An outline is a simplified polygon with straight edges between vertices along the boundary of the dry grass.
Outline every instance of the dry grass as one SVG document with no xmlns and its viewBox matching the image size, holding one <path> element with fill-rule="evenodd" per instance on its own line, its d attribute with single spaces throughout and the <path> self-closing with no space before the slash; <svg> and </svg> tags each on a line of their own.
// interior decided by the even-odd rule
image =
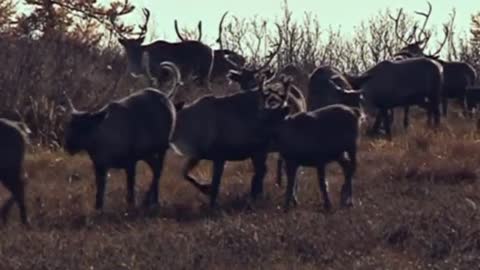
<svg viewBox="0 0 480 270">
<path fill-rule="evenodd" d="M 9 225 L 0 228 L 0 269 L 267 269 L 455 269 L 473 269 L 480 264 L 480 200 L 477 168 L 480 163 L 480 137 L 472 130 L 473 124 L 452 116 L 439 133 L 425 131 L 423 119 L 415 122 L 413 128 L 407 134 L 397 127 L 393 142 L 363 138 L 359 155 L 359 167 L 354 186 L 356 205 L 351 209 L 338 209 L 338 194 L 342 180 L 339 168 L 335 165 L 330 166 L 329 174 L 335 210 L 331 213 L 323 212 L 314 170 L 306 169 L 302 171 L 299 191 L 300 205 L 287 213 L 282 212 L 283 190 L 275 186 L 272 169 L 267 177 L 265 198 L 251 205 L 247 197 L 252 168 L 247 162 L 229 163 L 222 184 L 219 211 L 211 212 L 207 206 L 208 199 L 197 192 L 179 176 L 180 158 L 170 154 L 161 182 L 162 207 L 156 210 L 147 212 L 141 209 L 127 209 L 125 201 L 125 181 L 122 173 L 112 172 L 107 188 L 105 213 L 97 213 L 93 210 L 94 186 L 89 160 L 84 157 L 70 157 L 58 152 L 38 151 L 30 155 L 27 160 L 29 213 L 32 224 L 31 228 L 23 228 L 18 221 L 18 213 L 13 211 Z M 138 202 L 142 198 L 150 180 L 150 172 L 141 163 L 138 184 Z M 206 161 L 196 173 L 204 178 L 209 176 L 209 165 Z M 3 201 L 7 194 L 1 189 L 0 196 Z M 269 169 L 275 161 L 271 158 Z"/>
</svg>

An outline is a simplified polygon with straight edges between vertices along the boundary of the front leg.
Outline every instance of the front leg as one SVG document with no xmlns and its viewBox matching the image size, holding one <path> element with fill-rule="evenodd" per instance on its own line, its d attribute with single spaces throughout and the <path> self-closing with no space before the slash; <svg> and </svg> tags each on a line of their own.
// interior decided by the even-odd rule
<svg viewBox="0 0 480 270">
<path fill-rule="evenodd" d="M 223 160 L 218 160 L 213 162 L 213 169 L 212 188 L 210 194 L 210 207 L 213 208 L 216 206 L 216 201 L 219 191 L 221 179 L 223 173 L 225 161 Z"/>
<path fill-rule="evenodd" d="M 135 180 L 136 168 L 135 163 L 133 163 L 128 165 L 126 169 L 127 179 L 127 193 L 126 200 L 128 204 L 131 208 L 135 206 Z"/>
<path fill-rule="evenodd" d="M 104 201 L 104 196 L 106 184 L 106 178 L 107 170 L 104 166 L 96 165 L 95 164 L 96 188 L 96 198 L 95 209 L 97 210 L 101 210 L 103 209 Z"/>
<path fill-rule="evenodd" d="M 260 195 L 263 193 L 263 183 L 265 175 L 267 171 L 266 163 L 267 153 L 265 152 L 261 152 L 263 153 L 259 153 L 252 157 L 252 161 L 254 168 L 254 174 L 252 178 L 251 185 L 251 196 L 254 200 L 255 199 Z"/>
</svg>

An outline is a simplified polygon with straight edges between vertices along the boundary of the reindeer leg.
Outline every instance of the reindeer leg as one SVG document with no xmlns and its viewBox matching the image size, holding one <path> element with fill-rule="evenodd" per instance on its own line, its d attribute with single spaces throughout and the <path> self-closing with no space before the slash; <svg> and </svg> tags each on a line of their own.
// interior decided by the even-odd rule
<svg viewBox="0 0 480 270">
<path fill-rule="evenodd" d="M 133 164 L 129 164 L 126 169 L 127 179 L 127 193 L 126 200 L 128 204 L 131 208 L 135 206 L 135 183 L 136 165 L 134 161 Z"/>
<path fill-rule="evenodd" d="M 161 175 L 163 170 L 163 166 L 164 162 L 165 152 L 161 153 L 159 153 L 158 156 L 153 156 L 151 159 L 147 160 L 147 162 L 151 169 L 153 174 L 152 179 L 151 185 L 148 191 L 144 200 L 144 206 L 148 207 L 149 206 L 158 204 L 159 200 L 159 183 Z"/>
<path fill-rule="evenodd" d="M 225 161 L 221 160 L 219 160 L 213 162 L 213 169 L 212 188 L 210 194 L 210 207 L 213 208 L 216 206 L 216 201 L 219 191 L 221 179 L 223 173 Z"/>
<path fill-rule="evenodd" d="M 207 196 L 210 192 L 211 186 L 207 184 L 203 184 L 199 183 L 197 179 L 189 175 L 190 171 L 194 169 L 198 164 L 200 161 L 200 159 L 193 158 L 189 158 L 185 164 L 185 165 L 182 171 L 183 171 L 183 177 L 201 192 Z"/>
<path fill-rule="evenodd" d="M 345 181 L 342 187 L 341 194 L 341 200 L 340 202 L 342 207 L 353 206 L 352 191 L 353 187 L 352 188 L 353 176 L 356 170 L 356 151 L 354 147 L 353 149 L 346 152 L 347 157 L 341 157 L 338 161 L 341 167 L 345 177 Z"/>
<path fill-rule="evenodd" d="M 106 181 L 107 169 L 102 166 L 96 165 L 95 165 L 96 185 L 96 201 L 95 206 L 96 210 L 100 210 L 103 208 L 104 202 L 104 196 L 106 184 Z"/>
<path fill-rule="evenodd" d="M 298 169 L 298 165 L 291 161 L 286 161 L 287 186 L 285 197 L 284 210 L 285 212 L 289 211 L 290 203 L 293 199 L 295 205 L 297 204 L 296 199 L 295 193 L 296 179 L 296 174 Z"/>
<path fill-rule="evenodd" d="M 254 200 L 255 199 L 260 195 L 263 193 L 263 183 L 264 177 L 267 171 L 266 162 L 267 154 L 263 152 L 252 157 L 252 160 L 255 172 L 251 182 L 251 196 Z"/>
<path fill-rule="evenodd" d="M 278 187 L 282 187 L 282 181 L 283 163 L 283 158 L 279 156 L 277 160 L 277 181 L 276 183 Z"/>
</svg>

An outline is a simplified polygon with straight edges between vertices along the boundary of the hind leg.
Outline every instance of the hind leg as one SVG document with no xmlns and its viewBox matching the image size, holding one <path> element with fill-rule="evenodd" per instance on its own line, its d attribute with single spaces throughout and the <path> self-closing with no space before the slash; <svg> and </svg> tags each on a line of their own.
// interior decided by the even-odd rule
<svg viewBox="0 0 480 270">
<path fill-rule="evenodd" d="M 260 195 L 263 193 L 263 183 L 265 175 L 267 170 L 266 163 L 267 154 L 262 152 L 252 157 L 252 161 L 254 169 L 254 174 L 252 178 L 251 185 L 251 196 L 254 200 L 255 199 Z"/>
<path fill-rule="evenodd" d="M 189 158 L 185 164 L 182 170 L 182 174 L 185 180 L 189 182 L 196 188 L 201 192 L 206 195 L 210 194 L 210 190 L 211 186 L 208 184 L 203 184 L 199 183 L 197 179 L 191 176 L 190 173 L 198 164 L 200 161 L 200 159 L 194 158 Z"/>
<path fill-rule="evenodd" d="M 131 208 L 135 206 L 135 180 L 136 168 L 135 163 L 131 163 L 126 169 L 127 179 L 127 193 L 126 200 L 128 204 Z"/>
<path fill-rule="evenodd" d="M 353 187 L 353 176 L 356 170 L 356 149 L 352 149 L 346 152 L 347 156 L 342 156 L 338 161 L 341 167 L 345 177 L 345 180 L 341 192 L 341 199 L 340 203 L 342 207 L 354 206 L 353 205 L 352 191 Z"/>
<path fill-rule="evenodd" d="M 282 187 L 282 181 L 283 163 L 283 159 L 280 157 L 278 157 L 277 162 L 277 179 L 276 183 L 278 187 Z"/>
<path fill-rule="evenodd" d="M 27 212 L 25 204 L 24 187 L 24 181 L 18 177 L 14 177 L 9 180 L 5 181 L 5 187 L 11 192 L 12 196 L 4 205 L 1 210 L 1 215 L 5 224 L 8 220 L 8 216 L 11 209 L 14 203 L 17 203 L 20 213 L 20 217 L 23 224 L 26 225 L 28 224 Z"/>
<path fill-rule="evenodd" d="M 296 178 L 296 174 L 298 169 L 298 165 L 294 162 L 290 161 L 286 161 L 287 186 L 285 198 L 284 209 L 284 211 L 288 211 L 290 206 L 290 202 L 293 200 L 295 205 L 297 204 L 296 201 L 295 194 Z"/>
<path fill-rule="evenodd" d="M 152 181 L 149 189 L 144 200 L 144 206 L 149 206 L 158 204 L 159 200 L 159 184 L 161 176 L 163 169 L 164 162 L 165 152 L 157 154 L 159 156 L 155 156 L 147 160 L 146 161 L 152 171 Z"/>
<path fill-rule="evenodd" d="M 317 175 L 319 186 L 324 202 L 324 209 L 328 211 L 331 209 L 331 203 L 328 192 L 328 185 L 326 181 L 325 169 L 325 165 L 324 163 L 317 165 Z"/>
</svg>

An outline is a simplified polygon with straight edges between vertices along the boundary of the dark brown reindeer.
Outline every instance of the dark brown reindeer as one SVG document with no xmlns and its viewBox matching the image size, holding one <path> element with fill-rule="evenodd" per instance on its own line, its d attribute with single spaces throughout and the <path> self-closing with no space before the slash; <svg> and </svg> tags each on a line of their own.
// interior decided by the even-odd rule
<svg viewBox="0 0 480 270">
<path fill-rule="evenodd" d="M 406 109 L 406 115 L 408 115 L 408 108 L 413 105 L 417 105 L 426 109 L 428 118 L 428 123 L 438 127 L 440 123 L 440 108 L 441 92 L 443 84 L 443 67 L 436 61 L 426 58 L 413 58 L 402 60 L 386 60 L 379 63 L 362 74 L 360 77 L 356 78 L 354 84 L 360 86 L 364 100 L 363 107 L 370 114 L 376 111 L 377 115 L 375 122 L 372 128 L 372 132 L 378 132 L 382 121 L 388 138 L 392 138 L 390 130 L 392 119 L 390 114 L 391 110 L 397 107 L 402 107 Z"/>
<path fill-rule="evenodd" d="M 107 174 L 109 169 L 116 168 L 125 170 L 127 177 L 127 203 L 131 206 L 135 206 L 135 185 L 136 165 L 138 161 L 143 160 L 148 164 L 152 171 L 152 182 L 144 201 L 145 206 L 157 204 L 159 195 L 159 183 L 165 155 L 169 147 L 169 142 L 175 124 L 176 112 L 174 106 L 170 100 L 174 93 L 180 80 L 180 73 L 174 64 L 170 62 L 162 62 L 159 67 L 166 69 L 173 74 L 174 82 L 169 95 L 152 88 L 145 88 L 121 99 L 109 103 L 99 110 L 93 111 L 77 111 L 70 99 L 66 96 L 69 106 L 70 117 L 66 123 L 65 134 L 65 150 L 72 155 L 83 151 L 87 152 L 94 166 L 96 187 L 96 197 L 95 208 L 99 210 L 103 208 Z"/>
<path fill-rule="evenodd" d="M 331 206 L 325 172 L 325 168 L 328 163 L 335 161 L 339 163 L 343 171 L 345 178 L 341 193 L 340 205 L 344 207 L 353 205 L 352 188 L 353 177 L 356 169 L 356 156 L 359 139 L 359 128 L 361 120 L 361 111 L 341 104 L 334 104 L 311 111 L 296 114 L 281 121 L 276 121 L 277 125 L 273 128 L 272 143 L 286 163 L 286 169 L 288 181 L 284 209 L 288 210 L 291 200 L 297 205 L 296 188 L 296 174 L 300 166 L 315 167 L 317 170 L 319 185 L 323 197 L 325 210 L 330 210 Z"/>
<path fill-rule="evenodd" d="M 183 168 L 183 177 L 202 192 L 210 195 L 210 206 L 215 207 L 225 162 L 251 159 L 255 171 L 251 183 L 251 195 L 253 200 L 263 193 L 263 180 L 267 171 L 266 160 L 268 153 L 272 151 L 270 143 L 271 133 L 271 127 L 275 122 L 284 118 L 288 113 L 286 102 L 291 81 L 284 79 L 279 87 L 278 82 L 273 85 L 265 81 L 263 75 L 256 89 L 219 97 L 209 95 L 200 98 L 183 108 L 179 104 L 175 130 L 172 137 L 171 146 L 177 153 L 189 157 Z M 202 184 L 189 174 L 201 160 L 213 160 L 213 174 L 212 185 Z M 276 108 L 277 110 L 265 109 L 264 103 Z"/>
<path fill-rule="evenodd" d="M 218 30 L 218 37 L 216 41 L 219 45 L 219 49 L 214 50 L 214 61 L 213 65 L 211 78 L 212 80 L 221 79 L 221 80 L 225 79 L 230 70 L 235 70 L 245 65 L 246 61 L 246 58 L 232 50 L 228 49 L 224 49 L 222 39 L 223 27 L 223 23 L 225 18 L 228 13 L 228 11 L 222 15 L 219 25 Z"/>
<path fill-rule="evenodd" d="M 414 13 L 426 17 L 419 34 L 416 34 L 417 26 L 415 25 L 412 30 L 412 34 L 406 39 L 398 33 L 398 24 L 404 12 L 400 9 L 396 18 L 391 17 L 395 24 L 395 31 L 397 38 L 406 45 L 394 55 L 394 59 L 404 59 L 416 57 L 425 57 L 436 60 L 443 66 L 444 80 L 442 91 L 442 113 L 446 117 L 448 109 L 448 99 L 456 99 L 465 113 L 467 109 L 466 102 L 466 89 L 474 84 L 477 75 L 475 69 L 469 64 L 465 62 L 455 61 L 447 61 L 440 59 L 439 54 L 451 36 L 456 13 L 454 12 L 450 15 L 450 19 L 448 23 L 443 24 L 444 38 L 435 52 L 426 54 L 425 49 L 431 37 L 431 33 L 425 30 L 427 23 L 432 11 L 432 5 L 428 1 L 428 10 L 426 13 L 417 11 Z M 404 125 L 408 126 L 408 119 L 404 119 Z"/>
<path fill-rule="evenodd" d="M 209 83 L 213 60 L 213 50 L 208 46 L 198 41 L 185 41 L 173 43 L 161 40 L 156 41 L 147 45 L 142 45 L 144 41 L 150 14 L 149 9 L 143 9 L 145 17 L 145 21 L 144 25 L 140 27 L 141 31 L 136 38 L 128 38 L 124 36 L 115 24 L 116 16 L 112 15 L 110 18 L 113 28 L 120 37 L 118 40 L 125 50 L 128 60 L 128 70 L 131 75 L 136 76 L 146 76 L 149 80 L 151 85 L 155 85 L 159 86 L 168 80 L 168 75 L 159 67 L 160 63 L 167 61 L 175 64 L 179 68 L 183 78 L 192 77 L 198 86 L 209 88 Z"/>
<path fill-rule="evenodd" d="M 30 131 L 26 125 L 21 122 L 10 121 L 6 119 L 0 118 L 0 147 L 1 151 L 0 160 L 0 181 L 7 190 L 11 192 L 12 197 L 8 199 L 0 210 L 0 216 L 5 224 L 7 221 L 9 212 L 14 203 L 18 205 L 20 212 L 21 222 L 26 225 L 28 224 L 27 213 L 25 202 L 25 183 L 23 167 L 27 142 L 28 142 L 27 136 Z"/>
<path fill-rule="evenodd" d="M 238 83 L 242 91 L 249 91 L 254 90 L 259 86 L 258 84 L 257 77 L 262 76 L 267 77 L 270 83 L 283 78 L 286 76 L 283 74 L 278 75 L 270 70 L 269 66 L 274 57 L 277 55 L 281 48 L 281 44 L 280 41 L 277 45 L 275 50 L 268 55 L 268 59 L 261 67 L 257 68 L 249 66 L 238 66 L 235 62 L 230 63 L 235 66 L 235 70 L 230 70 L 227 76 L 231 81 Z M 287 100 L 287 106 L 290 115 L 301 112 L 305 112 L 307 109 L 306 99 L 301 89 L 292 83 L 291 82 Z M 277 158 L 277 185 L 282 186 L 282 174 L 283 162 L 281 158 Z M 281 39 L 281 30 L 279 25 L 277 25 L 280 37 Z M 290 75 L 289 77 L 293 79 Z"/>
<path fill-rule="evenodd" d="M 222 38 L 223 26 L 224 20 L 228 13 L 228 11 L 223 14 L 219 23 L 218 32 L 218 37 L 216 41 L 219 45 L 221 49 L 216 49 L 212 52 L 214 53 L 212 70 L 210 78 L 210 81 L 221 81 L 226 79 L 226 76 L 230 70 L 236 70 L 239 66 L 243 66 L 246 62 L 245 58 L 239 54 L 231 50 L 223 48 Z M 176 34 L 179 39 L 184 42 L 190 40 L 181 34 L 179 29 L 177 20 L 175 20 L 174 25 Z M 198 29 L 199 33 L 198 36 L 197 41 L 201 41 L 202 33 L 202 23 L 201 20 L 198 24 Z"/>
</svg>

